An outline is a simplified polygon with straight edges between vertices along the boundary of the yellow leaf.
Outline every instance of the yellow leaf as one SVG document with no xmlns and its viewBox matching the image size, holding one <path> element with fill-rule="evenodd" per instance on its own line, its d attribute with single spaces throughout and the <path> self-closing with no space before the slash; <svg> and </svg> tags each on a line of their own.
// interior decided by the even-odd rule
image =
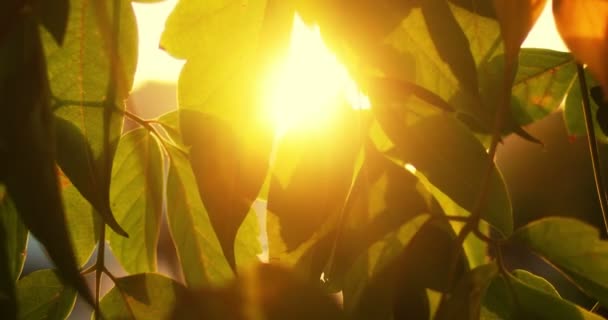
<svg viewBox="0 0 608 320">
<path fill-rule="evenodd" d="M 494 4 L 496 12 L 501 28 L 502 35 L 505 46 L 505 51 L 507 64 L 514 63 L 518 56 L 521 45 L 532 28 L 542 11 L 546 3 L 546 0 L 494 0 Z"/>
<path fill-rule="evenodd" d="M 560 34 L 566 44 L 575 57 L 581 62 L 586 64 L 595 78 L 600 82 L 604 92 L 608 92 L 608 61 L 606 57 L 608 53 L 608 1 L 600 0 L 553 0 L 553 11 L 557 27 Z"/>
</svg>

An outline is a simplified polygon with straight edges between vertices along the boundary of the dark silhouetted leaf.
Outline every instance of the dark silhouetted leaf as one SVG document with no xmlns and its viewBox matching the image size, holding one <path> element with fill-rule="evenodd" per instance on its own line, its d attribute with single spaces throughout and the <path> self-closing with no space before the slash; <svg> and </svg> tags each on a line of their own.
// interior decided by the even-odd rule
<svg viewBox="0 0 608 320">
<path fill-rule="evenodd" d="M 35 7 L 40 20 L 41 20 L 42 24 L 53 37 L 57 43 L 57 44 L 62 45 L 64 40 L 68 22 L 68 17 L 70 13 L 70 0 L 44 0 L 36 2 Z"/>
<path fill-rule="evenodd" d="M 583 291 L 597 299 L 604 305 L 608 305 L 608 276 L 605 271 L 608 267 L 608 241 L 600 240 L 598 230 L 592 226 L 571 218 L 551 217 L 535 221 L 517 230 L 513 235 L 513 239 L 529 247 L 535 252 L 544 257 L 567 274 L 569 278 L 576 282 Z"/>
<path fill-rule="evenodd" d="M 47 269 L 34 272 L 24 277 L 17 282 L 17 296 L 19 308 L 19 312 L 18 319 L 22 320 L 53 319 L 65 319 L 71 312 L 76 299 L 76 291 L 71 288 L 65 286 L 60 280 L 55 271 Z"/>
<path fill-rule="evenodd" d="M 118 222 L 130 236 L 126 238 L 114 233 L 109 233 L 109 242 L 113 253 L 128 273 L 136 273 L 156 271 L 157 265 L 157 248 L 160 230 L 163 195 L 163 176 L 162 155 L 158 143 L 148 130 L 143 128 L 138 128 L 128 133 L 122 137 L 118 145 L 113 167 L 113 175 L 110 192 L 112 211 Z"/>
<path fill-rule="evenodd" d="M 177 302 L 184 298 L 186 292 L 186 288 L 174 280 L 158 274 L 150 273 L 143 273 L 116 279 L 115 286 L 100 300 L 100 309 L 103 316 L 107 319 L 122 319 L 126 320 L 147 319 L 169 319 Z"/>
<path fill-rule="evenodd" d="M 4 202 L 0 211 L 0 293 L 0 309 L 4 312 L 6 317 L 11 318 L 17 318 L 17 304 L 15 288 L 14 267 L 14 260 L 18 260 L 10 254 L 12 239 L 11 241 L 9 233 L 12 226 L 8 226 L 4 221 L 9 214 L 13 214 L 13 212 L 6 212 Z M 1 201 L 5 202 L 6 198 Z"/>
<path fill-rule="evenodd" d="M 469 130 L 456 120 L 448 116 L 440 115 L 423 119 L 411 126 L 402 128 L 399 132 L 389 134 L 395 143 L 398 151 L 397 156 L 400 160 L 415 167 L 415 175 L 423 177 L 434 187 L 429 190 L 442 205 L 446 211 L 450 206 L 446 205 L 452 202 L 463 209 L 470 212 L 478 198 L 481 189 L 481 185 L 488 161 L 487 154 L 479 141 Z M 513 223 L 511 204 L 505 185 L 498 169 L 494 168 L 491 179 L 487 200 L 481 209 L 481 216 L 505 236 L 511 235 Z M 445 212 L 450 215 L 455 212 Z"/>
<path fill-rule="evenodd" d="M 167 210 L 169 229 L 179 257 L 182 271 L 187 285 L 191 287 L 199 287 L 206 284 L 222 284 L 233 278 L 233 273 L 223 254 L 221 247 L 213 229 L 207 213 L 197 191 L 196 181 L 187 155 L 183 154 L 181 150 L 169 146 L 168 151 L 170 162 L 169 174 L 167 184 Z"/>
<path fill-rule="evenodd" d="M 7 173 L 4 179 L 7 193 L 13 201 L 22 221 L 36 238 L 43 244 L 51 259 L 57 267 L 62 278 L 69 284 L 75 287 L 92 306 L 93 300 L 83 279 L 80 275 L 68 234 L 55 163 L 55 146 L 52 116 L 50 108 L 47 73 L 40 39 L 38 26 L 31 17 L 23 16 L 11 34 L 0 46 L 0 54 L 2 65 L 0 72 L 0 96 L 3 102 L 0 106 L 0 136 L 3 168 Z M 37 198 L 32 202 L 32 195 Z"/>
</svg>

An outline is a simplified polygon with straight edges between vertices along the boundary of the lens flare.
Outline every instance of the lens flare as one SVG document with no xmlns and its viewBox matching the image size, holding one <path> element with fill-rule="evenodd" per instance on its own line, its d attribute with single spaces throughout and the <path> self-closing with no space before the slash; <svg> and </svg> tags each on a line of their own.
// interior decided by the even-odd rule
<svg viewBox="0 0 608 320">
<path fill-rule="evenodd" d="M 265 103 L 279 136 L 283 134 L 288 130 L 306 130 L 325 125 L 328 119 L 332 117 L 342 103 L 348 103 L 353 109 L 370 109 L 369 99 L 360 90 L 345 68 L 323 42 L 318 26 L 307 26 L 296 13 L 294 20 L 288 53 L 284 60 L 278 63 L 276 68 L 270 77 L 265 98 Z"/>
</svg>

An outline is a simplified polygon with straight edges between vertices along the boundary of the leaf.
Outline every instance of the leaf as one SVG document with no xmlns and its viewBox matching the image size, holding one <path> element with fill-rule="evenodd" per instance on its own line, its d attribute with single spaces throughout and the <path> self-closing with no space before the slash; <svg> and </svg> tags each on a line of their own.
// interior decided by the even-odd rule
<svg viewBox="0 0 608 320">
<path fill-rule="evenodd" d="M 425 22 L 434 45 L 436 51 L 449 68 L 458 81 L 461 87 L 475 98 L 478 98 L 479 89 L 476 66 L 469 41 L 450 8 L 446 0 L 428 0 L 421 2 L 421 7 Z"/>
<path fill-rule="evenodd" d="M 114 233 L 110 233 L 108 238 L 112 251 L 125 270 L 130 273 L 139 273 L 157 270 L 157 250 L 163 206 L 163 158 L 157 141 L 147 129 L 141 128 L 129 132 L 121 138 L 117 148 L 113 166 L 113 171 L 110 195 L 112 211 L 118 222 L 130 236 L 126 238 Z"/>
<path fill-rule="evenodd" d="M 573 81 L 571 89 L 568 94 L 565 102 L 564 115 L 565 124 L 569 134 L 575 136 L 586 136 L 587 134 L 583 109 L 581 90 L 579 84 Z M 595 133 L 597 140 L 603 143 L 608 143 L 608 136 L 603 133 L 602 130 L 597 121 L 593 121 Z M 599 87 L 598 83 L 590 74 L 587 69 L 585 72 L 585 77 L 589 88 Z M 595 99 L 590 99 L 592 116 L 593 119 L 597 119 L 597 115 L 599 107 Z"/>
<path fill-rule="evenodd" d="M 605 58 L 608 53 L 607 35 L 608 29 L 608 3 L 601 0 L 557 0 L 553 2 L 553 11 L 557 28 L 562 38 L 577 60 L 587 65 L 593 75 L 601 85 L 605 93 L 608 92 L 608 63 Z"/>
<path fill-rule="evenodd" d="M 33 320 L 38 319 L 65 319 L 71 312 L 74 306 L 76 298 L 76 291 L 69 287 L 65 287 L 55 271 L 48 269 L 44 269 L 29 274 L 21 279 L 17 283 L 17 296 L 19 307 L 18 319 L 22 320 L 29 319 Z"/>
<path fill-rule="evenodd" d="M 361 135 L 356 111 L 344 106 L 333 119 L 328 120 L 327 124 L 310 131 L 299 131 L 295 129 L 285 134 L 278 143 L 274 163 L 271 169 L 271 177 L 268 195 L 268 205 L 267 222 L 270 258 L 286 262 L 295 258 L 308 246 L 325 235 L 333 227 L 338 214 L 342 209 L 352 182 L 356 158 L 361 146 Z"/>
<path fill-rule="evenodd" d="M 480 319 L 481 303 L 485 295 L 486 291 L 498 273 L 498 266 L 494 263 L 480 266 L 470 271 L 461 278 L 454 290 L 444 302 L 439 306 L 434 320 L 455 319 Z"/>
<path fill-rule="evenodd" d="M 28 231 L 20 219 L 17 211 L 13 202 L 8 196 L 2 185 L 0 185 L 0 222 L 4 227 L 4 239 L 0 242 L 6 253 L 6 260 L 8 268 L 6 273 L 1 273 L 14 281 L 18 280 L 23 268 L 26 256 L 26 250 L 28 239 Z"/>
<path fill-rule="evenodd" d="M 263 129 L 257 130 L 252 126 L 244 125 L 237 130 L 221 120 L 213 117 L 206 116 L 198 112 L 182 110 L 181 115 L 181 129 L 183 136 L 191 146 L 190 151 L 190 164 L 196 179 L 199 193 L 226 258 L 233 269 L 236 270 L 236 263 L 234 253 L 235 239 L 238 230 L 244 220 L 259 192 L 266 177 L 272 144 L 271 136 L 266 134 Z"/>
<path fill-rule="evenodd" d="M 521 45 L 541 14 L 546 3 L 546 0 L 493 0 L 494 6 L 496 10 L 496 14 L 501 27 L 502 36 L 505 46 L 505 56 L 507 68 L 506 72 L 510 71 L 515 72 L 520 49 Z M 509 80 L 513 74 L 507 74 L 506 76 Z"/>
<path fill-rule="evenodd" d="M 186 288 L 174 280 L 159 274 L 149 273 L 142 273 L 116 279 L 115 286 L 100 300 L 100 309 L 103 316 L 107 319 L 169 319 L 177 302 L 185 296 L 186 292 Z"/>
<path fill-rule="evenodd" d="M 507 279 L 502 276 L 498 276 L 491 284 L 483 300 L 483 304 L 480 319 L 524 319 L 579 320 L 599 320 L 603 318 L 584 309 L 568 301 L 546 292 L 545 290 L 534 286 L 529 283 L 525 283 L 519 279 L 511 276 Z M 514 302 L 506 281 L 510 281 L 517 300 Z"/>
<path fill-rule="evenodd" d="M 477 138 L 457 120 L 445 115 L 440 115 L 425 118 L 410 126 L 402 128 L 399 132 L 389 133 L 397 147 L 396 157 L 404 163 L 412 165 L 416 169 L 415 174 L 419 177 L 423 176 L 434 187 L 430 191 L 440 203 L 448 203 L 452 201 L 464 210 L 471 211 L 479 195 L 483 178 L 488 161 L 487 154 Z M 494 168 L 491 174 L 488 195 L 484 205 L 480 211 L 483 218 L 505 236 L 511 235 L 513 228 L 513 223 L 511 203 L 502 177 L 498 169 Z M 445 212 L 450 215 L 454 212 Z"/>
<path fill-rule="evenodd" d="M 69 13 L 70 13 L 70 0 L 43 0 L 36 3 L 35 8 L 43 25 L 46 29 L 54 38 L 58 45 L 62 45 L 65 35 L 67 27 Z"/>
<path fill-rule="evenodd" d="M 395 231 L 387 234 L 384 238 L 373 243 L 367 250 L 362 252 L 352 265 L 345 275 L 343 292 L 344 296 L 344 308 L 347 313 L 362 318 L 373 315 L 380 317 L 382 316 L 376 312 L 390 312 L 388 306 L 379 307 L 370 300 L 374 295 L 369 294 L 370 288 L 385 269 L 391 265 L 393 261 L 399 257 L 401 253 L 428 219 L 429 215 L 421 215 L 405 223 Z M 385 299 L 391 294 L 383 292 L 381 296 L 375 296 L 376 299 L 380 299 L 383 303 L 391 303 Z M 387 290 L 387 285 L 382 289 Z"/>
<path fill-rule="evenodd" d="M 204 206 L 200 199 L 197 189 L 195 177 L 192 171 L 188 157 L 175 147 L 169 146 L 167 150 L 170 158 L 170 164 L 167 185 L 167 213 L 169 229 L 175 245 L 186 284 L 190 287 L 199 287 L 203 285 L 214 284 L 214 285 L 223 284 L 233 278 L 233 273 L 223 253 Z"/>
<path fill-rule="evenodd" d="M 568 277 L 578 284 L 583 291 L 597 299 L 604 305 L 608 305 L 608 276 L 605 271 L 608 266 L 608 242 L 600 240 L 598 229 L 572 218 L 551 217 L 535 221 L 517 230 L 513 235 L 513 240 L 525 245 L 565 272 Z"/>
<path fill-rule="evenodd" d="M 290 319 L 344 319 L 344 315 L 335 301 L 318 287 L 310 284 L 293 271 L 279 265 L 269 264 L 259 264 L 255 267 L 245 272 L 228 287 L 219 289 L 206 289 L 192 290 L 188 298 L 183 300 L 177 305 L 173 314 L 173 318 L 180 319 L 227 319 L 242 320 L 265 319 L 271 320 Z"/>
<path fill-rule="evenodd" d="M 78 191 L 72 184 L 63 189 L 62 194 L 65 208 L 67 225 L 77 264 L 81 267 L 85 265 L 90 259 L 93 254 L 99 238 L 100 223 L 100 219 L 90 204 Z"/>
<path fill-rule="evenodd" d="M 3 214 L 0 217 L 0 307 L 4 312 L 6 317 L 17 318 L 17 307 L 15 287 L 14 266 L 14 260 L 17 260 L 17 257 L 12 256 L 10 252 L 11 248 L 11 240 L 9 235 L 10 227 L 3 221 L 6 219 L 5 215 L 11 214 L 11 212 L 1 212 L 5 209 L 1 208 L 0 214 Z M 3 207 L 6 205 L 2 204 Z"/>
<path fill-rule="evenodd" d="M 531 273 L 525 270 L 519 269 L 513 270 L 512 275 L 520 280 L 524 283 L 539 290 L 543 291 L 548 294 L 556 297 L 561 298 L 560 294 L 556 289 L 550 282 L 545 279 L 541 277 Z"/>
<path fill-rule="evenodd" d="M 92 204 L 114 231 L 126 235 L 113 216 L 110 210 L 109 190 L 112 169 L 111 162 L 107 163 L 107 159 L 112 159 L 122 128 L 122 114 L 115 111 L 124 110 L 124 102 L 132 85 L 137 59 L 137 32 L 134 14 L 129 1 L 118 2 L 120 18 L 120 31 L 118 37 L 118 49 L 119 61 L 115 77 L 125 81 L 110 81 L 111 72 L 110 61 L 104 41 L 109 30 L 102 30 L 102 22 L 98 18 L 105 15 L 96 11 L 99 6 L 111 9 L 111 5 L 98 3 L 90 4 L 82 0 L 70 0 L 71 9 L 63 46 L 57 45 L 50 34 L 43 32 L 43 41 L 48 64 L 48 72 L 51 85 L 51 94 L 54 101 L 55 115 L 73 124 L 82 133 L 80 138 L 71 133 L 71 139 L 58 141 L 60 151 L 70 148 L 62 145 L 68 141 L 79 142 L 75 147 L 79 150 L 77 164 L 73 169 L 62 168 L 66 174 Z M 109 95 L 109 84 L 116 88 L 117 93 L 113 100 Z M 107 137 L 109 146 L 106 151 L 105 141 Z M 112 14 L 108 11 L 107 16 L 111 18 Z"/>
<path fill-rule="evenodd" d="M 22 221 L 36 238 L 43 244 L 51 259 L 57 267 L 60 275 L 67 283 L 75 287 L 88 303 L 94 304 L 90 293 L 83 279 L 80 275 L 68 234 L 64 212 L 59 190 L 59 184 L 55 164 L 55 146 L 49 98 L 47 73 L 37 25 L 30 17 L 23 16 L 8 39 L 0 46 L 0 55 L 2 63 L 0 70 L 0 96 L 4 102 L 0 108 L 0 136 L 3 168 L 6 172 L 4 179 L 7 193 L 13 201 Z M 36 201 L 32 201 L 32 195 L 36 195 Z"/>
</svg>

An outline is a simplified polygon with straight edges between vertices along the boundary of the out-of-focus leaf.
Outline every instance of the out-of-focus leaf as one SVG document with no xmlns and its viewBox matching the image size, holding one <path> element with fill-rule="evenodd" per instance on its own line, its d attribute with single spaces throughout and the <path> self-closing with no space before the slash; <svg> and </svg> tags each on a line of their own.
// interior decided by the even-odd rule
<svg viewBox="0 0 608 320">
<path fill-rule="evenodd" d="M 182 285 L 174 280 L 158 274 L 150 273 L 142 273 L 116 279 L 115 286 L 100 300 L 100 309 L 103 316 L 107 319 L 130 319 L 134 320 L 139 319 L 169 319 L 177 302 L 185 296 L 186 292 L 186 288 Z"/>
<path fill-rule="evenodd" d="M 520 49 L 521 45 L 541 14 L 546 3 L 546 0 L 493 0 L 494 6 L 496 10 L 496 14 L 501 27 L 502 38 L 504 42 L 506 63 L 507 67 L 506 72 L 515 72 Z M 507 74 L 506 79 L 511 79 L 515 74 Z"/>
<path fill-rule="evenodd" d="M 605 57 L 608 53 L 608 3 L 602 0 L 557 0 L 553 2 L 553 11 L 557 28 L 562 38 L 575 57 L 582 63 L 586 64 L 605 92 L 608 92 L 608 63 Z"/>
<path fill-rule="evenodd" d="M 169 174 L 167 184 L 167 210 L 169 229 L 179 257 L 182 271 L 187 285 L 191 287 L 199 287 L 206 284 L 222 284 L 233 277 L 233 273 L 226 259 L 223 254 L 222 249 L 213 229 L 207 213 L 197 191 L 196 180 L 187 155 L 183 154 L 181 150 L 170 146 L 168 150 L 170 161 Z"/>
<path fill-rule="evenodd" d="M 556 289 L 550 282 L 545 279 L 541 277 L 531 273 L 525 270 L 520 269 L 516 269 L 512 273 L 514 277 L 518 278 L 520 280 L 524 283 L 530 286 L 545 292 L 545 293 L 561 298 L 560 294 Z"/>
<path fill-rule="evenodd" d="M 565 102 L 564 113 L 564 120 L 569 134 L 576 136 L 586 136 L 587 134 L 583 109 L 581 90 L 579 84 L 573 81 L 571 89 L 568 94 Z M 603 143 L 608 143 L 608 135 L 604 134 L 598 122 L 594 120 L 594 129 L 597 140 Z M 586 70 L 585 77 L 589 88 L 599 87 L 598 83 Z M 590 99 L 591 105 L 591 110 L 593 119 L 597 119 L 597 114 L 600 107 L 594 99 Z"/>
<path fill-rule="evenodd" d="M 90 204 L 78 191 L 72 184 L 63 189 L 62 194 L 65 208 L 67 225 L 76 258 L 77 264 L 82 267 L 87 263 L 92 255 L 99 238 L 98 236 L 100 223 L 100 219 Z"/>
<path fill-rule="evenodd" d="M 263 128 L 257 130 L 244 125 L 237 130 L 218 118 L 206 116 L 198 112 L 182 110 L 181 115 L 181 131 L 191 144 L 190 153 L 190 163 L 197 182 L 199 194 L 208 214 L 225 256 L 232 268 L 236 269 L 234 250 L 236 234 L 257 196 L 266 176 L 272 143 L 271 135 L 265 134 Z"/>
<path fill-rule="evenodd" d="M 268 221 L 267 219 L 270 258 L 286 262 L 299 254 L 304 247 L 312 243 L 308 240 L 322 238 L 333 224 L 331 223 L 342 209 L 352 182 L 356 157 L 361 147 L 360 127 L 356 112 L 344 105 L 338 115 L 326 124 L 309 131 L 299 131 L 295 129 L 285 134 L 278 143 L 276 154 L 271 172 L 271 179 L 268 197 Z"/>
<path fill-rule="evenodd" d="M 456 286 L 453 292 L 451 292 L 448 299 L 444 300 L 444 304 L 440 304 L 434 319 L 438 320 L 457 319 L 480 319 L 481 303 L 486 292 L 492 281 L 496 276 L 498 272 L 498 268 L 495 263 L 483 265 L 470 271 L 464 275 Z"/>
<path fill-rule="evenodd" d="M 14 281 L 18 280 L 22 271 L 26 255 L 26 249 L 28 238 L 28 231 L 20 219 L 14 204 L 4 190 L 4 186 L 0 185 L 0 222 L 4 227 L 4 241 L 0 242 L 6 251 L 6 260 L 8 264 L 8 270 L 6 275 Z"/>
<path fill-rule="evenodd" d="M 428 219 L 429 215 L 421 215 L 402 225 L 402 226 L 395 231 L 387 234 L 384 238 L 374 243 L 354 261 L 350 269 L 345 275 L 343 292 L 344 296 L 344 307 L 346 312 L 355 316 L 363 319 L 367 316 L 383 317 L 377 312 L 383 312 L 387 314 L 391 312 L 389 307 L 390 299 L 386 299 L 386 295 L 390 297 L 390 293 L 386 292 L 382 294 L 382 297 L 376 297 L 375 300 L 382 300 L 384 304 L 382 308 L 366 299 L 375 298 L 367 293 L 369 287 L 373 285 L 376 279 L 394 260 L 398 258 L 404 249 L 414 237 L 418 231 Z M 390 288 L 384 288 L 386 291 Z"/>
<path fill-rule="evenodd" d="M 527 246 L 537 253 L 544 257 L 567 274 L 569 278 L 576 282 L 583 291 L 597 299 L 604 305 L 608 305 L 608 276 L 605 271 L 608 267 L 608 241 L 600 240 L 598 229 L 572 218 L 551 217 L 535 221 L 517 230 L 512 236 L 514 240 Z"/>
<path fill-rule="evenodd" d="M 439 190 L 433 194 L 442 203 L 441 198 L 447 197 L 459 206 L 468 211 L 472 210 L 481 190 L 481 185 L 488 161 L 487 154 L 477 138 L 469 130 L 456 120 L 446 115 L 439 115 L 426 118 L 408 127 L 402 128 L 399 132 L 389 133 L 397 147 L 397 157 L 403 162 L 414 166 L 416 174 L 424 176 L 436 189 L 429 191 Z M 505 236 L 510 235 L 513 229 L 512 209 L 509 196 L 499 171 L 495 167 L 492 172 L 487 199 L 481 210 L 482 217 Z"/>
<path fill-rule="evenodd" d="M 13 201 L 22 221 L 30 231 L 44 246 L 65 282 L 75 287 L 90 304 L 94 304 L 91 294 L 79 272 L 70 241 L 66 224 L 66 218 L 61 200 L 55 162 L 55 141 L 53 131 L 53 122 L 50 108 L 47 73 L 38 26 L 31 16 L 22 16 L 14 29 L 0 46 L 0 96 L 3 102 L 0 106 L 0 149 L 3 167 L 6 172 L 4 179 L 7 193 Z M 32 194 L 37 198 L 32 202 Z"/>
<path fill-rule="evenodd" d="M 53 319 L 65 319 L 71 312 L 76 299 L 76 291 L 64 285 L 54 270 L 44 269 L 32 273 L 24 277 L 17 282 L 17 295 L 19 310 L 18 319 L 22 320 Z"/>
<path fill-rule="evenodd" d="M 128 273 L 136 273 L 156 271 L 157 265 L 157 247 L 159 236 L 162 210 L 163 192 L 163 178 L 162 155 L 158 143 L 148 130 L 141 128 L 132 131 L 123 136 L 118 145 L 113 167 L 113 175 L 110 192 L 112 210 L 117 220 L 129 235 L 129 239 L 114 233 L 109 233 L 109 243 L 116 257 Z"/>
<path fill-rule="evenodd" d="M 311 285 L 292 271 L 278 265 L 270 264 L 260 264 L 241 275 L 232 285 L 223 289 L 205 289 L 191 291 L 187 299 L 182 300 L 176 307 L 173 314 L 174 319 L 225 319 L 244 320 L 265 319 L 272 320 L 293 319 L 297 320 L 318 319 L 344 319 L 344 315 L 335 301 L 318 287 Z"/>
<path fill-rule="evenodd" d="M 67 29 L 68 19 L 70 12 L 70 0 L 43 0 L 35 3 L 35 10 L 37 10 L 37 14 L 43 25 L 46 29 L 54 38 L 58 45 L 62 45 L 65 35 Z"/>
<path fill-rule="evenodd" d="M 608 135 L 608 103 L 604 96 L 600 87 L 596 86 L 591 88 L 590 91 L 592 97 L 594 101 L 599 107 L 598 111 L 597 111 L 595 119 L 597 124 L 600 128 L 604 135 Z"/>
<path fill-rule="evenodd" d="M 10 239 L 9 231 L 12 226 L 8 226 L 4 220 L 8 218 L 3 216 L 13 213 L 11 212 L 6 212 L 4 202 L 0 211 L 0 239 L 0 307 L 4 312 L 6 317 L 13 318 L 17 318 L 17 304 L 15 288 L 14 267 L 14 260 L 18 260 L 10 254 L 12 239 Z M 1 201 L 6 201 L 6 198 Z"/>
<path fill-rule="evenodd" d="M 600 316 L 592 313 L 566 300 L 563 300 L 530 282 L 526 282 L 514 277 L 510 277 L 506 279 L 502 276 L 497 276 L 490 285 L 483 300 L 483 302 L 480 319 L 503 319 L 507 320 L 526 319 L 553 320 L 598 320 L 605 319 Z M 510 281 L 513 291 L 510 291 L 506 281 Z M 512 292 L 516 295 L 516 300 L 515 302 L 511 293 Z"/>
<path fill-rule="evenodd" d="M 99 16 L 107 16 L 96 12 L 98 7 L 107 7 L 109 20 L 113 21 L 112 12 L 113 2 L 109 1 L 103 5 L 94 5 L 82 0 L 71 0 L 69 20 L 63 46 L 58 46 L 50 34 L 43 32 L 43 39 L 48 65 L 48 72 L 51 83 L 51 92 L 54 99 L 55 113 L 58 117 L 72 123 L 75 127 L 70 129 L 71 137 L 58 141 L 58 149 L 60 153 L 71 148 L 64 145 L 70 141 L 79 143 L 74 147 L 79 153 L 65 156 L 74 158 L 77 164 L 74 168 L 62 167 L 65 173 L 84 196 L 90 201 L 107 224 L 116 232 L 126 235 L 111 213 L 109 195 L 111 172 L 111 160 L 108 164 L 106 159 L 112 159 L 122 130 L 122 114 L 112 110 L 124 108 L 124 103 L 133 81 L 137 58 L 137 28 L 130 1 L 117 2 L 119 6 L 120 22 L 118 45 L 119 66 L 116 71 L 121 81 L 110 81 L 111 72 L 110 61 L 104 35 L 109 35 L 110 30 L 102 30 Z M 109 84 L 118 87 L 113 101 L 107 101 Z M 76 137 L 73 131 L 79 129 L 82 137 Z M 109 150 L 104 150 L 106 137 L 109 143 Z M 108 136 L 103 136 L 107 128 Z"/>
</svg>

